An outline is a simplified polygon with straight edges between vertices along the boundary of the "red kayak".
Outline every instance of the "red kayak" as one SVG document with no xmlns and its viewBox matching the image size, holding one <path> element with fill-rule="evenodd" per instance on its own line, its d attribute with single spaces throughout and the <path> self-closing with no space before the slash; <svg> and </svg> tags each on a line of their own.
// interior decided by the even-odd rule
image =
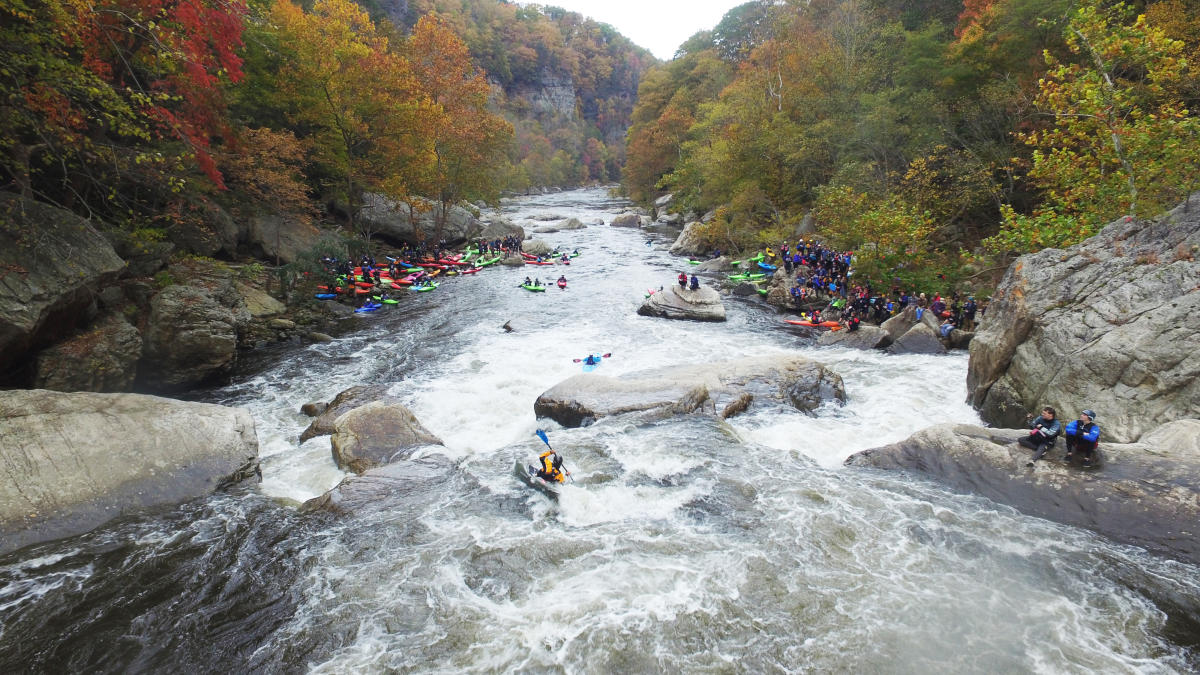
<svg viewBox="0 0 1200 675">
<path fill-rule="evenodd" d="M 482 267 L 474 267 L 474 268 L 463 270 L 459 273 L 464 274 L 473 274 L 478 272 L 482 270 Z"/>
<path fill-rule="evenodd" d="M 567 282 L 563 280 L 558 280 L 557 284 L 559 288 L 566 288 L 567 284 Z"/>
<path fill-rule="evenodd" d="M 796 325 L 811 327 L 827 327 L 836 330 L 843 327 L 836 321 L 823 321 L 819 323 L 814 323 L 810 321 L 792 320 L 785 320 L 785 323 Z"/>
<path fill-rule="evenodd" d="M 525 260 L 525 264 L 544 266 L 548 265 L 552 265 L 555 263 L 551 261 L 539 262 L 535 260 L 530 260 Z"/>
</svg>

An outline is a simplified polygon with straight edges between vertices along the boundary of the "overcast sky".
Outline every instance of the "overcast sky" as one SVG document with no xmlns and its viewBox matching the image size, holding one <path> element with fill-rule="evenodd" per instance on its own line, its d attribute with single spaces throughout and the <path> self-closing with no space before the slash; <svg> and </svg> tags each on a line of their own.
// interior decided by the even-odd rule
<svg viewBox="0 0 1200 675">
<path fill-rule="evenodd" d="M 636 44 L 648 49 L 659 59 L 666 60 L 672 58 L 679 45 L 696 32 L 714 28 L 727 11 L 748 0 L 542 0 L 536 4 L 561 7 L 611 25 Z"/>
</svg>

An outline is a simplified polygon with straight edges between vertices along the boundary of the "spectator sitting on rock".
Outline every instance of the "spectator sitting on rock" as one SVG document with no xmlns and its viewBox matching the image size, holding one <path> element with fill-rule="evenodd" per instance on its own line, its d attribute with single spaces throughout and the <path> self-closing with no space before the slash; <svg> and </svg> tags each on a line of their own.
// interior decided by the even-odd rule
<svg viewBox="0 0 1200 675">
<path fill-rule="evenodd" d="M 1031 428 L 1028 436 L 1018 440 L 1019 444 L 1035 451 L 1032 458 L 1026 465 L 1031 466 L 1048 450 L 1052 447 L 1055 440 L 1062 430 L 1061 424 L 1056 418 L 1056 412 L 1053 407 L 1045 406 L 1038 417 L 1028 416 Z"/>
<path fill-rule="evenodd" d="M 947 338 L 951 332 L 956 328 L 952 318 L 946 318 L 939 328 L 940 337 Z"/>
<path fill-rule="evenodd" d="M 1066 430 L 1066 439 L 1067 453 L 1065 458 L 1069 461 L 1077 451 L 1083 456 L 1083 467 L 1092 467 L 1095 461 L 1095 451 L 1098 445 L 1100 430 L 1099 426 L 1094 423 L 1095 413 L 1089 409 L 1082 411 L 1078 419 L 1068 423 Z"/>
<path fill-rule="evenodd" d="M 696 275 L 692 274 L 690 282 L 690 289 L 694 291 L 699 289 L 699 281 Z"/>
</svg>

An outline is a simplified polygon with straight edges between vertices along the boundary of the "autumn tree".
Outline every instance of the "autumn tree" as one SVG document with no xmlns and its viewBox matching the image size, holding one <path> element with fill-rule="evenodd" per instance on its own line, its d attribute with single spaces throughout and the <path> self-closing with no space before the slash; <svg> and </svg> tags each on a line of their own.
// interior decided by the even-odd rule
<svg viewBox="0 0 1200 675">
<path fill-rule="evenodd" d="M 511 141 L 513 129 L 506 121 L 488 110 L 489 87 L 483 73 L 473 65 L 467 48 L 442 19 L 429 14 L 419 20 L 408 42 L 407 51 L 419 87 L 430 103 L 428 134 L 434 160 L 432 168 L 419 187 L 439 202 L 438 223 L 439 231 L 444 225 L 450 206 L 464 199 L 493 198 L 498 190 L 498 170 L 507 144 Z"/>
<path fill-rule="evenodd" d="M 284 53 L 275 82 L 291 123 L 301 129 L 315 159 L 332 179 L 325 187 L 347 204 L 351 223 L 358 227 L 357 215 L 366 192 L 376 192 L 400 200 L 423 180 L 432 157 L 429 139 L 434 126 L 429 103 L 405 58 L 392 50 L 388 40 L 360 7 L 348 0 L 318 0 L 310 13 L 288 0 L 279 0 L 270 12 L 271 24 L 278 33 L 278 44 Z M 363 231 L 368 241 L 372 233 Z"/>
<path fill-rule="evenodd" d="M 1183 43 L 1171 39 L 1120 3 L 1108 10 L 1099 2 L 1087 2 L 1072 15 L 1064 33 L 1067 46 L 1079 59 L 1075 62 L 1061 62 L 1048 54 L 1051 69 L 1041 81 L 1037 104 L 1051 120 L 1049 126 L 1022 134 L 1023 141 L 1035 149 L 1028 178 L 1044 191 L 1045 201 L 1029 215 L 1020 214 L 1010 207 L 1004 210 L 1004 229 L 989 243 L 998 250 L 1026 251 L 1072 244 L 1092 235 L 1100 225 L 1123 213 L 1135 218 L 1159 212 L 1194 189 L 1200 172 L 1200 124 L 1175 95 L 1171 86 L 1184 72 Z"/>
</svg>

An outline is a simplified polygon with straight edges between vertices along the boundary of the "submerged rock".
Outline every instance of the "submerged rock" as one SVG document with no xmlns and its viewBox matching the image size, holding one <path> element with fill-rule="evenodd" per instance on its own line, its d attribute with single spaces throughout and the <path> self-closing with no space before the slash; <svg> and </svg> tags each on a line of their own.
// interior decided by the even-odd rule
<svg viewBox="0 0 1200 675">
<path fill-rule="evenodd" d="M 854 466 L 918 471 L 961 491 L 978 494 L 1036 516 L 1097 532 L 1120 542 L 1133 544 L 1193 563 L 1200 563 L 1200 420 L 1188 419 L 1163 425 L 1134 444 L 1108 443 L 1102 435 L 1100 451 L 1103 460 L 1100 468 L 1086 469 L 1065 463 L 1062 441 L 1032 468 L 1026 466 L 1032 452 L 1016 443 L 1027 431 L 947 424 L 923 429 L 902 442 L 853 454 L 845 463 Z"/>
<path fill-rule="evenodd" d="M 703 403 L 725 406 L 746 393 L 754 398 L 750 406 L 786 406 L 809 413 L 826 401 L 845 401 L 845 392 L 841 378 L 820 363 L 798 357 L 757 357 L 719 363 L 670 367 L 629 374 L 616 378 L 587 374 L 580 374 L 561 382 L 539 396 L 534 407 L 536 417 L 549 417 L 565 427 L 585 426 L 605 417 L 633 412 L 658 411 L 668 415 L 689 413 L 699 409 Z"/>
<path fill-rule="evenodd" d="M 718 292 L 710 287 L 702 286 L 695 291 L 682 289 L 677 285 L 673 285 L 663 291 L 655 293 L 645 300 L 638 310 L 638 315 L 675 319 L 702 321 L 726 321 L 725 309 Z"/>
<path fill-rule="evenodd" d="M 178 503 L 212 492 L 223 485 L 253 476 L 258 470 L 258 443 L 253 419 L 245 409 L 132 394 L 61 393 L 42 390 L 0 391 L 0 463 L 6 480 L 0 481 L 0 554 L 31 544 L 85 532 L 111 519 L 147 508 Z"/>
</svg>

